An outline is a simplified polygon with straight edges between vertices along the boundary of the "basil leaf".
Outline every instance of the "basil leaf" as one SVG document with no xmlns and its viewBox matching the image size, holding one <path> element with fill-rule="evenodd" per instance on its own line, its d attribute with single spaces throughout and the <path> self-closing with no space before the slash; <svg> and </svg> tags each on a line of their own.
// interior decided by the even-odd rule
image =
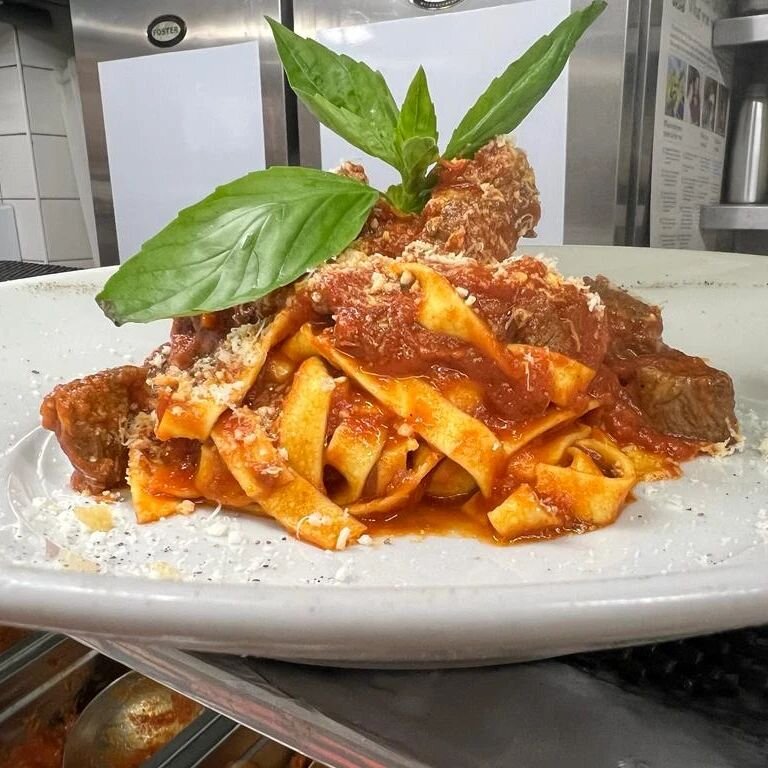
<svg viewBox="0 0 768 768">
<path fill-rule="evenodd" d="M 345 55 L 337 54 L 314 40 L 303 38 L 272 19 L 267 18 L 273 33 L 279 56 L 291 87 L 319 121 L 356 147 L 397 167 L 398 161 L 396 134 L 399 112 L 390 90 L 381 73 Z"/>
<path fill-rule="evenodd" d="M 397 168 L 401 175 L 402 183 L 388 189 L 387 196 L 391 203 L 404 212 L 421 211 L 428 198 L 432 184 L 426 179 L 426 171 L 439 158 L 437 124 L 435 110 L 429 91 L 426 75 L 422 67 L 419 67 L 410 85 L 401 109 L 397 127 L 397 134 L 399 157 Z"/>
<path fill-rule="evenodd" d="M 415 137 L 407 140 L 401 147 L 401 156 L 403 163 L 401 171 L 402 183 L 391 187 L 387 190 L 386 196 L 393 205 L 400 210 L 407 213 L 421 211 L 428 200 L 434 182 L 427 177 L 426 170 L 437 161 L 439 154 L 437 145 L 431 137 Z"/>
<path fill-rule="evenodd" d="M 296 279 L 313 267 L 339 254 L 359 233 L 380 193 L 354 180 L 317 170 L 297 167 L 277 167 L 255 172 L 220 187 L 200 202 L 181 211 L 176 219 L 148 242 L 110 278 L 96 300 L 106 314 L 118 325 L 127 322 L 143 322 L 222 309 L 258 298 Z"/>
<path fill-rule="evenodd" d="M 402 143 L 413 137 L 430 137 L 436 143 L 438 139 L 437 122 L 434 103 L 432 102 L 424 69 L 420 66 L 412 80 L 401 108 L 397 127 L 398 137 Z"/>
<path fill-rule="evenodd" d="M 471 157 L 475 151 L 495 136 L 508 133 L 518 125 L 546 93 L 561 73 L 573 49 L 581 36 L 607 6 L 605 0 L 594 0 L 589 6 L 573 13 L 562 22 L 550 33 L 541 38 L 494 80 L 467 113 L 453 133 L 443 156 L 448 159 L 456 157 Z"/>
</svg>

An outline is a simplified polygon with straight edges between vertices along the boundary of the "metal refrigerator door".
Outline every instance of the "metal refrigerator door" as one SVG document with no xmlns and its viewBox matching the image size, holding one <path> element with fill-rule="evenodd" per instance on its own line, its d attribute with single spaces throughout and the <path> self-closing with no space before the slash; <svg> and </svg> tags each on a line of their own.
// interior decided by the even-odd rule
<svg viewBox="0 0 768 768">
<path fill-rule="evenodd" d="M 175 0 L 165 5 L 152 0 L 135 0 L 125 3 L 114 0 L 71 0 L 71 11 L 91 175 L 101 264 L 105 265 L 118 263 L 118 251 L 98 66 L 100 62 L 221 46 L 253 41 L 258 44 L 265 160 L 267 165 L 287 163 L 288 153 L 284 89 L 281 69 L 264 15 L 281 19 L 281 0 L 218 0 L 214 3 L 203 0 Z M 148 30 L 154 20 L 167 15 L 180 17 L 187 28 L 183 39 L 171 47 L 159 47 L 150 42 Z"/>
<path fill-rule="evenodd" d="M 624 209 L 617 197 L 624 192 L 617 180 L 625 178 L 629 164 L 628 146 L 632 131 L 631 106 L 634 96 L 636 37 L 628 33 L 628 1 L 611 2 L 571 57 L 567 77 L 567 107 L 564 176 L 564 195 L 549 215 L 559 218 L 562 241 L 569 243 L 612 244 L 623 230 Z M 459 0 L 452 3 L 432 3 L 428 0 L 331 0 L 321 3 L 309 0 L 293 0 L 295 30 L 302 35 L 316 37 L 321 30 L 360 26 L 380 22 L 429 17 L 448 17 L 456 20 L 455 37 L 461 40 L 463 12 L 495 9 L 514 4 L 497 0 Z M 299 107 L 299 145 L 302 164 L 318 167 L 322 164 L 319 125 L 305 108 Z M 539 0 L 521 0 L 520 4 L 530 15 L 532 22 L 548 11 L 550 4 Z M 418 47 L 411 52 L 413 68 L 425 61 L 430 44 L 425 42 L 421 55 Z M 479 93 L 456 93 L 468 107 Z M 581 7 L 587 3 L 573 0 L 571 8 Z M 356 55 L 366 59 L 364 43 Z M 553 27 L 559 19 L 547 19 L 548 28 Z M 442 142 L 446 141 L 450 131 L 443 129 Z M 453 54 L 449 41 L 445 41 L 449 56 Z M 488 82 L 478 82 L 477 90 L 484 88 Z M 546 217 L 546 207 L 554 204 L 543 199 Z M 467 58 L 467 67 L 472 68 L 472 61 Z M 517 53 L 510 49 L 509 59 Z"/>
</svg>

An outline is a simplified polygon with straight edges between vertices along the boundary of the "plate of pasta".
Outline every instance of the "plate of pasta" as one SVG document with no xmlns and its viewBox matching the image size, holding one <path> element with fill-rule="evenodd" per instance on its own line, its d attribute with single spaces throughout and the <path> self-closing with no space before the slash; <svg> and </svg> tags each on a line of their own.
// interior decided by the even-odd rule
<svg viewBox="0 0 768 768">
<path fill-rule="evenodd" d="M 747 326 L 756 339 L 768 331 L 763 300 L 768 267 L 759 257 L 614 248 L 563 247 L 546 249 L 564 273 L 603 272 L 650 301 L 665 305 L 666 340 L 727 369 L 734 380 L 743 450 L 721 458 L 702 455 L 682 464 L 680 476 L 636 483 L 610 526 L 583 525 L 583 533 L 549 530 L 505 544 L 501 536 L 443 502 L 431 502 L 409 525 L 406 513 L 378 520 L 362 518 L 371 541 L 348 536 L 344 550 L 324 549 L 269 518 L 195 497 L 193 511 L 138 525 L 136 504 L 124 488 L 86 495 L 70 488 L 71 465 L 52 433 L 38 426 L 40 401 L 46 391 L 109 366 L 142 365 L 146 353 L 167 341 L 168 323 L 114 327 L 93 308 L 92 297 L 109 272 L 102 270 L 14 282 L 0 287 L 2 319 L 26 318 L 3 342 L 8 362 L 2 373 L 3 453 L 0 463 L 4 491 L 0 501 L 0 614 L 8 621 L 69 631 L 319 662 L 396 665 L 477 663 L 528 658 L 765 622 L 768 557 L 768 519 L 765 490 L 768 463 L 759 450 L 768 422 L 763 361 L 739 340 Z M 574 446 L 593 423 L 587 412 L 534 438 L 546 452 L 566 433 Z M 588 455 L 601 468 L 605 459 L 587 442 Z M 398 440 L 400 420 L 387 429 Z M 571 460 L 549 464 L 575 469 Z M 441 524 L 434 509 L 447 514 Z"/>
<path fill-rule="evenodd" d="M 379 74 L 273 23 L 273 32 L 291 84 L 320 120 L 400 170 L 402 182 L 381 193 L 370 186 L 363 166 L 349 161 L 332 173 L 293 166 L 249 173 L 187 209 L 119 268 L 31 279 L 0 286 L 0 321 L 5 329 L 0 418 L 9 436 L 0 456 L 0 612 L 6 621 L 60 630 L 323 663 L 404 665 L 493 663 L 672 637 L 762 622 L 768 618 L 768 539 L 765 363 L 758 340 L 768 333 L 768 261 L 744 255 L 590 246 L 529 247 L 543 208 L 528 155 L 506 136 L 535 102 L 563 68 L 568 52 L 604 5 L 599 1 L 573 14 L 488 87 L 440 153 L 426 77 L 420 68 L 400 108 Z M 535 92 L 521 91 L 516 79 L 533 58 L 539 73 Z"/>
</svg>

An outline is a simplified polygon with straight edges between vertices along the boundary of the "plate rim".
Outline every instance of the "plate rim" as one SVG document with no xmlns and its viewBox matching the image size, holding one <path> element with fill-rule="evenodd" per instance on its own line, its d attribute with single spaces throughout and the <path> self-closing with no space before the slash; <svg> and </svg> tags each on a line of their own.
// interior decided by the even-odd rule
<svg viewBox="0 0 768 768">
<path fill-rule="evenodd" d="M 309 616 L 313 620 L 311 648 L 289 649 L 288 657 L 317 662 L 338 663 L 345 660 L 333 656 L 344 630 L 353 629 L 360 617 L 360 596 L 389 594 L 377 610 L 365 612 L 369 628 L 389 632 L 393 620 L 413 623 L 414 608 L 423 607 L 426 591 L 429 613 L 418 634 L 451 628 L 466 632 L 477 626 L 503 624 L 512 647 L 525 621 L 556 626 L 566 618 L 580 613 L 583 628 L 585 615 L 602 624 L 628 622 L 624 640 L 621 631 L 607 639 L 627 643 L 632 630 L 651 618 L 663 617 L 667 627 L 688 634 L 711 625 L 724 630 L 768 620 L 768 559 L 757 563 L 723 563 L 703 571 L 584 577 L 577 582 L 565 581 L 452 586 L 371 586 L 351 584 L 328 586 L 273 584 L 226 584 L 160 581 L 129 575 L 80 573 L 10 564 L 0 559 L 0 608 L 4 620 L 25 625 L 35 614 L 33 625 L 112 638 L 149 638 L 153 641 L 213 650 L 244 648 L 275 657 L 289 625 L 295 631 Z M 33 285 L 95 288 L 118 267 L 104 267 L 81 271 L 32 277 L 0 284 L 0 293 Z M 728 259 L 735 272 L 746 272 L 757 263 L 768 281 L 768 256 L 719 252 L 668 251 L 679 259 L 676 266 L 690 258 Z M 666 249 L 608 246 L 525 246 L 526 253 L 599 251 L 615 253 L 632 263 L 637 256 L 662 254 Z M 334 604 L 335 618 L 319 617 L 316 605 L 305 604 L 288 619 L 283 605 L 287 593 L 309 594 L 315 604 L 327 595 Z M 197 621 L 196 637 L 188 637 L 191 615 L 203 596 L 212 615 Z M 350 657 L 349 661 L 392 663 L 392 658 L 380 659 L 381 653 L 366 654 L 364 649 Z M 674 617 L 681 601 L 703 607 L 696 617 Z M 570 631 L 569 640 L 575 651 L 591 645 L 583 632 Z M 130 613 L 133 632 L 116 629 L 123 613 Z M 218 633 L 217 621 L 234 633 L 223 642 Z M 0 482 L 6 460 L 13 447 L 0 452 Z M 511 604 L 502 600 L 511 593 L 520 598 Z M 465 661 L 491 663 L 491 656 Z M 233 623 L 232 606 L 239 606 L 237 621 Z M 259 623 L 258 642 L 254 642 L 254 624 Z M 456 660 L 445 653 L 445 661 Z M 52 574 L 57 584 L 51 588 Z M 163 635 L 156 628 L 165 626 Z"/>
</svg>

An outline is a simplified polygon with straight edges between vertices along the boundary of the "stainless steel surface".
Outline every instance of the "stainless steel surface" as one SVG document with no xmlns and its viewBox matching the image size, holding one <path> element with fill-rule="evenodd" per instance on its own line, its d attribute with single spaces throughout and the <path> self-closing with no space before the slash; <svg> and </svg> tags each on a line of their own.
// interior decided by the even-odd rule
<svg viewBox="0 0 768 768">
<path fill-rule="evenodd" d="M 621 177 L 626 187 L 629 167 L 625 143 L 629 141 L 631 131 L 624 118 L 635 96 L 635 63 L 637 55 L 627 37 L 627 17 L 631 4 L 626 0 L 611 3 L 571 56 L 569 68 L 569 92 L 564 239 L 566 243 L 625 244 L 624 240 L 617 240 L 617 231 L 623 232 L 624 204 L 617 208 L 617 179 Z M 501 5 L 500 0 L 468 0 L 442 11 L 429 10 L 398 0 L 337 0 L 321 3 L 310 0 L 294 0 L 294 25 L 298 33 L 311 37 L 318 29 L 461 11 Z M 299 145 L 302 164 L 320 167 L 319 123 L 299 104 Z M 572 6 L 579 7 L 584 4 L 576 0 Z"/>
<path fill-rule="evenodd" d="M 768 231 L 768 205 L 734 205 L 724 204 L 726 205 L 704 206 L 701 210 L 700 224 L 702 228 L 714 230 L 753 230 Z"/>
<path fill-rule="evenodd" d="M 621 140 L 619 146 L 622 159 L 617 187 L 620 222 L 616 235 L 616 242 L 624 245 L 647 246 L 649 242 L 649 216 L 657 72 L 658 67 L 661 17 L 663 10 L 663 0 L 642 0 L 632 5 L 633 11 L 628 20 L 628 39 L 633 42 L 627 46 L 626 79 L 629 84 L 625 90 Z"/>
<path fill-rule="evenodd" d="M 319 668 L 230 656 L 202 655 L 88 639 L 89 644 L 256 730 L 334 768 L 443 768 L 499 768 L 518 765 L 528 768 L 560 768 L 563 764 L 593 768 L 690 768 L 695 765 L 710 768 L 764 768 L 768 755 L 768 745 L 748 741 L 704 716 L 671 708 L 629 693 L 556 661 L 476 669 L 397 672 Z"/>
<path fill-rule="evenodd" d="M 636 17 L 638 4 L 622 0 L 610 3 L 576 48 L 569 62 L 568 128 L 566 151 L 566 174 L 564 240 L 566 244 L 624 245 L 636 244 L 625 237 L 626 196 L 627 182 L 630 177 L 631 128 L 635 118 L 637 55 Z M 580 8 L 584 3 L 575 0 L 571 7 Z"/>
<path fill-rule="evenodd" d="M 60 635 L 44 634 L 35 636 L 3 656 L 3 663 L 0 667 L 0 732 L 4 719 L 17 702 L 30 696 L 32 692 L 48 685 L 51 680 L 74 665 L 80 664 L 85 657 L 93 658 L 94 654 L 86 647 L 75 641 Z"/>
<path fill-rule="evenodd" d="M 733 8 L 734 15 L 739 16 L 758 14 L 768 12 L 768 0 L 735 0 Z"/>
<path fill-rule="evenodd" d="M 62 768 L 100 768 L 111 763 L 116 754 L 125 758 L 138 759 L 170 740 L 184 729 L 200 712 L 199 708 L 178 711 L 178 700 L 169 689 L 133 671 L 119 678 L 98 694 L 84 709 L 68 735 Z"/>
<path fill-rule="evenodd" d="M 295 753 L 283 746 L 267 739 L 263 738 L 230 764 L 227 764 L 227 768 L 288 768 Z M 225 744 L 217 756 L 217 762 L 206 765 L 201 765 L 200 768 L 219 768 L 223 767 L 224 750 L 231 745 Z M 235 734 L 230 741 L 236 740 L 238 734 Z M 250 732 L 246 728 L 241 728 L 240 731 Z"/>
<path fill-rule="evenodd" d="M 768 85 L 756 84 L 749 87 L 740 106 L 736 127 L 732 134 L 728 175 L 727 198 L 729 203 L 747 204 L 764 202 L 768 188 Z"/>
<path fill-rule="evenodd" d="M 101 265 L 118 264 L 118 252 L 97 64 L 102 61 L 218 46 L 251 40 L 259 41 L 266 155 L 267 164 L 287 164 L 288 158 L 285 100 L 282 72 L 269 29 L 263 17 L 281 18 L 281 0 L 218 0 L 214 3 L 203 0 L 173 0 L 166 4 L 153 0 L 136 0 L 126 3 L 115 0 L 71 0 L 71 11 L 93 193 Z M 157 48 L 147 40 L 147 27 L 154 18 L 167 14 L 177 14 L 188 24 L 185 39 L 172 48 Z"/>
<path fill-rule="evenodd" d="M 762 14 L 720 19 L 715 22 L 713 30 L 713 46 L 732 46 L 749 45 L 768 41 L 768 13 Z"/>
<path fill-rule="evenodd" d="M 199 717 L 174 739 L 142 764 L 141 768 L 288 768 L 294 752 L 240 725 L 229 718 L 206 709 L 203 714 Z"/>
<path fill-rule="evenodd" d="M 228 718 L 205 709 L 200 716 L 143 764 L 141 768 L 196 768 L 220 749 L 239 726 Z M 243 750 L 239 750 L 235 757 L 239 757 Z"/>
<path fill-rule="evenodd" d="M 399 743 L 387 744 L 364 732 L 365 724 L 342 724 L 293 696 L 284 693 L 259 676 L 226 666 L 226 657 L 215 657 L 225 661 L 225 665 L 213 664 L 206 659 L 179 650 L 124 644 L 90 637 L 84 642 L 117 661 L 129 662 L 130 667 L 198 701 L 208 707 L 265 736 L 335 768 L 378 768 L 429 768 L 429 764 L 402 754 Z M 231 657 L 230 661 L 237 662 L 240 657 Z"/>
<path fill-rule="evenodd" d="M 64 724 L 75 712 L 78 700 L 86 689 L 99 665 L 99 658 L 96 652 L 68 638 L 49 636 L 34 649 L 31 644 L 24 663 L 14 674 L 4 677 L 0 683 L 0 765 L 9 765 L 6 760 L 16 747 L 25 744 L 38 728 L 44 732 L 50 726 L 60 733 Z"/>
</svg>

